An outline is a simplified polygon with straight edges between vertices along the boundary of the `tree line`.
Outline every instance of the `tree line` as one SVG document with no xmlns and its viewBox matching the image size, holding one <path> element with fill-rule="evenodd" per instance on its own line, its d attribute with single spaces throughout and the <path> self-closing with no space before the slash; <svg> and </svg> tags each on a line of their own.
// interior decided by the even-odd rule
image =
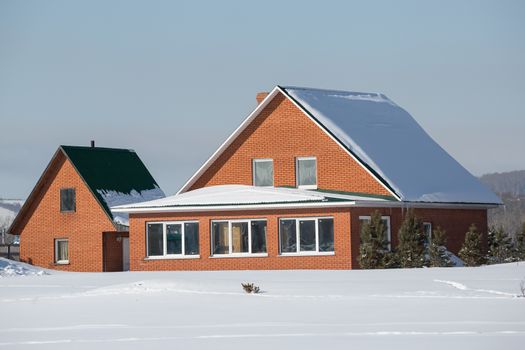
<svg viewBox="0 0 525 350">
<path fill-rule="evenodd" d="M 415 215 L 414 211 L 410 209 L 405 216 L 398 233 L 398 243 L 395 248 L 389 240 L 387 224 L 382 220 L 380 211 L 375 211 L 368 221 L 363 222 L 361 228 L 361 241 L 358 259 L 360 266 L 365 269 L 431 267 L 447 267 L 454 266 L 454 255 L 447 250 L 447 238 L 446 231 L 439 227 L 431 230 L 430 237 L 425 233 L 423 221 Z M 513 240 L 502 227 L 490 228 L 488 234 L 488 251 L 485 251 L 482 238 L 482 234 L 473 223 L 466 232 L 464 241 L 458 255 L 466 266 L 478 266 L 484 264 L 492 264 L 525 260 L 525 222 Z"/>
</svg>

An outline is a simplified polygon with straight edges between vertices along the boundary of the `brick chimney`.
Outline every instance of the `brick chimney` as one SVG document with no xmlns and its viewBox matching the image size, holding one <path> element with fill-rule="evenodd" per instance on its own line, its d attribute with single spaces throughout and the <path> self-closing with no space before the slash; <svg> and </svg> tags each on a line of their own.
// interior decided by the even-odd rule
<svg viewBox="0 0 525 350">
<path fill-rule="evenodd" d="M 259 104 L 268 96 L 269 92 L 258 92 L 256 96 L 257 104 Z"/>
</svg>

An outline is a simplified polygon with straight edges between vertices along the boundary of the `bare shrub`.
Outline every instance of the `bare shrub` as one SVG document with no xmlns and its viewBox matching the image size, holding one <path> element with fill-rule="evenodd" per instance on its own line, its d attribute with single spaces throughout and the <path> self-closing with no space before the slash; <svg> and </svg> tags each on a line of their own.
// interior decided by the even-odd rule
<svg viewBox="0 0 525 350">
<path fill-rule="evenodd" d="M 241 283 L 241 285 L 246 293 L 251 293 L 256 294 L 260 292 L 260 288 L 259 287 L 254 285 L 254 283 Z"/>
</svg>

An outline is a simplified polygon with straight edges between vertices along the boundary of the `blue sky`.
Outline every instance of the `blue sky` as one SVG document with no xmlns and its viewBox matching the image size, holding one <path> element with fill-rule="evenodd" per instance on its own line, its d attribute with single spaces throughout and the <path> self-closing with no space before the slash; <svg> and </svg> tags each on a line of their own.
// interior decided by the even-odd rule
<svg viewBox="0 0 525 350">
<path fill-rule="evenodd" d="M 132 148 L 137 151 L 166 193 L 173 194 L 255 107 L 255 93 L 271 89 L 277 84 L 384 93 L 414 116 L 433 138 L 475 175 L 491 172 L 525 169 L 525 20 L 525 1 L 211 1 L 0 1 L 0 197 L 26 198 L 59 144 L 86 145 L 94 138 L 98 146 Z"/>
</svg>

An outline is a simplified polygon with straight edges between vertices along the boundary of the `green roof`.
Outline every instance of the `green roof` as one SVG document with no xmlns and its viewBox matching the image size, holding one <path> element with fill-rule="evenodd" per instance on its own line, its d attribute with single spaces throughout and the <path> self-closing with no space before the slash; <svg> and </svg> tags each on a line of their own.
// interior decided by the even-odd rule
<svg viewBox="0 0 525 350">
<path fill-rule="evenodd" d="M 111 206 L 156 199 L 164 197 L 164 194 L 146 167 L 134 150 L 93 147 L 67 146 L 60 146 L 64 153 L 71 162 L 109 216 L 113 218 L 110 208 Z"/>
</svg>

